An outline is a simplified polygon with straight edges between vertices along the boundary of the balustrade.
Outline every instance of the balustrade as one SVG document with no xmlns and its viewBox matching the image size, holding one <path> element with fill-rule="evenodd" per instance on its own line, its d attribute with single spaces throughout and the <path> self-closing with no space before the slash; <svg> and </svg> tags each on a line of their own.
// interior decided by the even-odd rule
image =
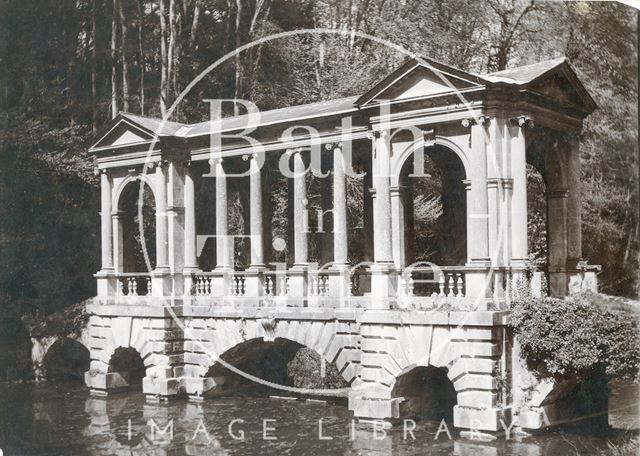
<svg viewBox="0 0 640 456">
<path fill-rule="evenodd" d="M 191 276 L 191 288 L 185 291 L 185 295 L 197 298 L 243 298 L 236 302 L 240 305 L 265 306 L 272 305 L 316 306 L 335 305 L 328 301 L 341 298 L 340 305 L 361 308 L 371 289 L 371 270 L 366 266 L 353 269 L 348 278 L 348 284 L 341 285 L 340 290 L 332 289 L 333 275 L 338 275 L 340 271 L 312 269 L 305 271 L 305 286 L 302 291 L 303 295 L 293 295 L 290 286 L 290 279 L 293 273 L 284 270 L 195 272 Z M 402 308 L 429 308 L 432 303 L 458 302 L 466 297 L 465 274 L 466 269 L 462 267 L 413 267 L 398 272 L 397 279 L 397 305 Z M 117 275 L 116 297 L 141 297 L 152 296 L 152 274 L 129 273 Z"/>
<path fill-rule="evenodd" d="M 152 296 L 152 284 L 150 274 L 126 273 L 121 274 L 117 274 L 116 278 L 117 282 L 117 288 L 116 293 L 118 297 L 129 297 Z"/>
</svg>

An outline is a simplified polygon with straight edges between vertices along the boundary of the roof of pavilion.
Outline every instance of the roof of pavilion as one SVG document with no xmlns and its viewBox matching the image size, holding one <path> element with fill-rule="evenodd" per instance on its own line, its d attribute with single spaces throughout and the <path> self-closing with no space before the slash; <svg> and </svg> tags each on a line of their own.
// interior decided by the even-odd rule
<svg viewBox="0 0 640 456">
<path fill-rule="evenodd" d="M 482 75 L 467 72 L 427 58 L 414 58 L 408 60 L 362 95 L 331 100 L 264 111 L 260 111 L 259 122 L 250 126 L 259 127 L 301 120 L 352 113 L 364 108 L 384 98 L 392 89 L 419 72 L 423 75 L 429 73 L 432 79 L 428 90 L 434 90 L 433 95 L 443 95 L 465 90 L 493 86 L 511 86 L 521 89 L 529 89 L 540 94 L 545 92 L 541 87 L 543 81 L 559 76 L 566 82 L 561 90 L 570 90 L 580 109 L 585 115 L 591 113 L 597 106 L 565 58 L 554 59 Z M 211 134 L 213 126 L 219 132 L 239 130 L 247 127 L 251 119 L 247 114 L 222 118 L 217 125 L 209 121 L 192 124 L 184 124 L 126 113 L 120 113 L 111 123 L 106 133 L 102 134 L 99 139 L 90 150 L 103 150 L 111 145 L 119 145 L 126 143 L 125 139 L 113 141 L 116 128 L 122 122 L 135 129 L 135 135 L 128 139 L 142 141 L 157 137 L 171 137 L 186 138 Z M 557 97 L 559 91 L 550 91 L 546 96 Z"/>
</svg>

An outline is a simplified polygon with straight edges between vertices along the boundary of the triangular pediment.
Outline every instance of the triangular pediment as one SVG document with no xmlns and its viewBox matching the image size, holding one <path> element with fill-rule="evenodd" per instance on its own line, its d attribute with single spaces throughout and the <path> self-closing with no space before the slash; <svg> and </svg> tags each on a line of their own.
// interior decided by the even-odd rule
<svg viewBox="0 0 640 456">
<path fill-rule="evenodd" d="M 361 106 L 381 100 L 404 100 L 448 93 L 475 87 L 481 85 L 477 77 L 443 64 L 431 61 L 411 59 L 378 83 L 356 101 L 356 105 Z"/>
<path fill-rule="evenodd" d="M 112 147 L 125 147 L 129 145 L 144 143 L 152 140 L 156 137 L 152 132 L 128 118 L 119 115 L 111 124 L 105 133 L 101 135 L 99 140 L 90 149 L 100 149 Z"/>
<path fill-rule="evenodd" d="M 591 112 L 596 108 L 595 103 L 584 87 L 577 78 L 571 69 L 567 66 L 562 66 L 536 79 L 529 84 L 529 89 L 553 100 L 564 106 L 576 108 Z"/>
</svg>

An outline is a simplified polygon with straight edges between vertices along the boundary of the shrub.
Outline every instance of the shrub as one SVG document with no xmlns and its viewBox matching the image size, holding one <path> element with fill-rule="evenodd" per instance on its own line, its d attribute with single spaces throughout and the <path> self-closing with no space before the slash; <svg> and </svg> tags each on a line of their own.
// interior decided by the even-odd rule
<svg viewBox="0 0 640 456">
<path fill-rule="evenodd" d="M 582 380 L 590 377 L 596 373 L 605 373 L 608 377 L 637 378 L 640 358 L 640 342 L 637 330 L 637 320 L 633 315 L 625 312 L 614 312 L 597 307 L 588 294 L 570 296 L 565 299 L 547 298 L 537 298 L 527 295 L 515 300 L 510 322 L 521 350 L 521 354 L 530 368 L 542 376 L 559 380 L 571 378 Z"/>
<path fill-rule="evenodd" d="M 81 332 L 88 322 L 89 316 L 86 312 L 86 307 L 87 301 L 84 301 L 68 306 L 61 310 L 46 316 L 39 313 L 34 317 L 28 315 L 22 318 L 29 331 L 30 336 L 35 338 L 50 337 L 58 337 L 79 336 Z"/>
</svg>

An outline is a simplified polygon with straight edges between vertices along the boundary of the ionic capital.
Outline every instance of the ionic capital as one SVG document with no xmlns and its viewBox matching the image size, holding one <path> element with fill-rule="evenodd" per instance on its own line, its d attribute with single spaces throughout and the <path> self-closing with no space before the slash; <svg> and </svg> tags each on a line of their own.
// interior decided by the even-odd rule
<svg viewBox="0 0 640 456">
<path fill-rule="evenodd" d="M 489 117 L 485 116 L 475 116 L 477 117 L 466 118 L 461 121 L 461 125 L 466 128 L 473 126 L 471 125 L 488 126 L 489 124 Z"/>
<path fill-rule="evenodd" d="M 517 126 L 521 128 L 531 128 L 535 125 L 533 121 L 530 117 L 526 116 L 519 116 L 514 118 L 509 119 L 510 124 L 513 126 Z"/>
<path fill-rule="evenodd" d="M 325 150 L 330 151 L 338 149 L 342 149 L 342 142 L 336 142 L 334 143 L 327 143 L 324 145 L 325 149 Z"/>
</svg>

